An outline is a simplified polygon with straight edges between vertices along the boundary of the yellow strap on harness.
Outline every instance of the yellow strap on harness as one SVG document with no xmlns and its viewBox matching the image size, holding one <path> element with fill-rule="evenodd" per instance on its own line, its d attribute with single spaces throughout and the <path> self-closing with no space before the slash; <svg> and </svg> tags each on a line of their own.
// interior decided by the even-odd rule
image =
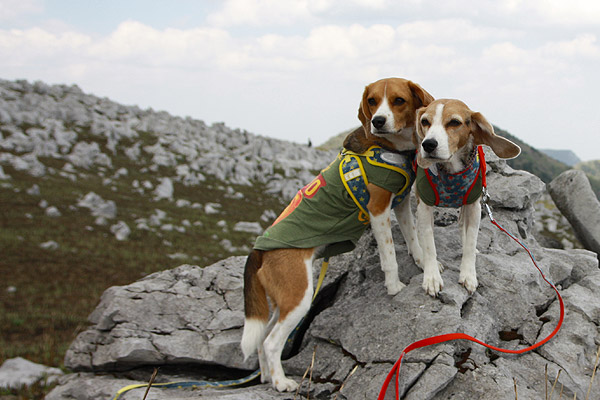
<svg viewBox="0 0 600 400">
<path fill-rule="evenodd" d="M 328 256 L 327 258 L 324 258 L 319 276 L 318 280 L 312 300 L 314 301 L 321 287 L 328 268 L 329 260 Z"/>
</svg>

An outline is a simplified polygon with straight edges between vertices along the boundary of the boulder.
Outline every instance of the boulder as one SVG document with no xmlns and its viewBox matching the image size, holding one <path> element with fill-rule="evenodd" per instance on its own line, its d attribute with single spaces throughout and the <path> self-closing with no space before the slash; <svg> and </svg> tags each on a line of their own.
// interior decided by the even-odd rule
<svg viewBox="0 0 600 400">
<path fill-rule="evenodd" d="M 171 200 L 173 199 L 174 188 L 173 183 L 171 179 L 167 177 L 168 178 L 160 178 L 160 182 L 154 191 L 154 200 L 157 201 L 162 199 Z"/>
<path fill-rule="evenodd" d="M 542 279 L 523 249 L 483 217 L 477 245 L 478 290 L 471 296 L 458 282 L 461 249 L 456 210 L 437 210 L 434 230 L 439 259 L 446 267 L 443 275 L 445 286 L 438 298 L 431 298 L 421 289 L 422 273 L 409 256 L 397 224 L 392 227 L 401 279 L 407 286 L 395 296 L 387 296 L 374 237 L 368 229 L 353 252 L 333 258 L 323 286 L 288 352 L 284 365 L 287 374 L 299 381 L 312 364 L 312 382 L 304 381 L 298 396 L 276 393 L 269 384 L 255 384 L 245 389 L 152 389 L 149 398 L 176 399 L 201 396 L 210 399 L 289 399 L 293 398 L 336 399 L 375 399 L 389 370 L 407 345 L 417 340 L 444 333 L 464 332 L 497 347 L 512 349 L 527 347 L 545 338 L 555 328 L 559 313 L 556 294 Z M 66 354 L 65 365 L 77 372 L 61 379 L 61 384 L 48 395 L 48 400 L 108 398 L 125 385 L 147 381 L 151 373 L 147 367 L 161 366 L 157 381 L 236 379 L 256 369 L 256 356 L 244 361 L 239 346 L 243 323 L 243 270 L 246 257 L 232 257 L 204 268 L 188 265 L 151 275 L 130 285 L 108 289 L 90 318 L 91 326 L 77 337 Z M 566 309 L 564 327 L 548 344 L 522 356 L 499 354 L 471 342 L 456 341 L 418 349 L 406 355 L 400 374 L 400 392 L 404 399 L 474 398 L 500 400 L 514 400 L 514 378 L 520 399 L 542 399 L 545 366 L 552 380 L 562 370 L 558 383 L 567 397 L 585 398 L 600 338 L 600 272 L 596 255 L 590 251 L 546 249 L 538 245 L 530 231 L 534 224 L 533 205 L 545 187 L 536 176 L 511 169 L 502 162 L 492 160 L 488 180 L 495 217 L 501 225 L 529 246 L 544 274 L 562 290 Z M 589 398 L 600 398 L 600 386 L 596 380 Z M 122 399 L 140 398 L 140 393 L 126 393 Z M 314 269 L 315 279 L 319 272 L 318 261 Z M 393 398 L 393 386 L 385 398 Z"/>
<path fill-rule="evenodd" d="M 592 189 L 588 179 L 584 172 L 580 170 L 569 170 L 564 172 L 548 184 L 548 190 L 552 197 L 556 205 L 563 214 L 570 222 L 578 238 L 585 248 L 600 254 L 600 203 Z"/>
<path fill-rule="evenodd" d="M 112 200 L 105 200 L 100 196 L 93 192 L 88 192 L 83 198 L 78 201 L 77 206 L 86 208 L 90 209 L 92 215 L 96 217 L 112 219 L 116 217 L 117 213 L 117 208 L 115 202 Z"/>
<path fill-rule="evenodd" d="M 47 384 L 48 383 L 55 381 L 57 377 L 63 374 L 61 370 L 57 368 L 48 367 L 40 364 L 35 363 L 20 357 L 6 360 L 0 367 L 0 388 L 18 388 L 25 385 L 31 385 L 40 380 L 45 379 Z"/>
<path fill-rule="evenodd" d="M 11 176 L 6 174 L 3 169 L 1 165 L 0 166 L 0 180 L 7 180 L 11 179 Z"/>
</svg>

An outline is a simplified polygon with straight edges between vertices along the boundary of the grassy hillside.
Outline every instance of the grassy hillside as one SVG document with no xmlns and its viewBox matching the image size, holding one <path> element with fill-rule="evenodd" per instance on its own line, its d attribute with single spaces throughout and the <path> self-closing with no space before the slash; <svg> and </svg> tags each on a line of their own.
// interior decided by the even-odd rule
<svg viewBox="0 0 600 400">
<path fill-rule="evenodd" d="M 87 324 L 86 318 L 96 306 L 103 291 L 111 286 L 127 284 L 153 272 L 175 267 L 184 263 L 207 265 L 233 254 L 245 254 L 257 234 L 234 231 L 234 224 L 239 221 L 259 221 L 265 209 L 280 210 L 284 204 L 278 198 L 265 194 L 264 184 L 257 183 L 252 186 L 230 185 L 209 176 L 200 186 L 187 186 L 174 181 L 177 200 L 154 200 L 152 194 L 135 187 L 135 182 L 149 182 L 156 188 L 159 177 L 176 175 L 173 170 L 165 167 L 149 168 L 150 162 L 134 163 L 124 153 L 125 146 L 119 146 L 114 154 L 106 146 L 106 142 L 90 135 L 86 129 L 74 128 L 82 139 L 99 142 L 101 151 L 111 155 L 112 168 L 100 166 L 67 172 L 63 168 L 67 162 L 54 158 L 39 158 L 49 172 L 43 177 L 37 177 L 3 164 L 3 170 L 12 179 L 0 181 L 0 277 L 0 365 L 5 359 L 21 356 L 33 361 L 55 366 L 62 365 L 64 352 L 79 330 Z M 76 206 L 79 200 L 91 191 L 106 199 L 114 200 L 118 217 L 104 225 L 97 224 L 89 209 Z M 109 228 L 117 221 L 124 221 L 132 232 L 127 241 L 118 241 Z M 214 214 L 205 212 L 206 203 L 217 203 L 221 205 Z M 150 145 L 159 139 L 149 132 L 143 140 Z M 152 216 L 160 213 L 164 216 L 158 226 L 151 223 Z M 47 209 L 55 206 L 61 216 L 48 216 Z M 58 247 L 46 249 L 40 245 L 54 241 Z M 115 171 L 123 168 L 128 173 L 116 177 Z M 149 228 L 137 228 L 143 221 Z M 36 184 L 40 192 L 32 189 Z M 203 207 L 193 207 L 194 202 Z"/>
<path fill-rule="evenodd" d="M 543 181 L 547 183 L 566 170 L 570 169 L 569 166 L 551 157 L 531 146 L 504 130 L 494 127 L 497 134 L 506 138 L 518 144 L 522 150 L 521 154 L 517 158 L 507 161 L 509 165 L 514 168 L 528 171 L 539 177 Z"/>
<path fill-rule="evenodd" d="M 592 161 L 577 163 L 574 168 L 579 169 L 585 172 L 589 179 L 592 187 L 594 190 L 598 198 L 600 199 L 600 160 L 596 160 Z"/>
</svg>

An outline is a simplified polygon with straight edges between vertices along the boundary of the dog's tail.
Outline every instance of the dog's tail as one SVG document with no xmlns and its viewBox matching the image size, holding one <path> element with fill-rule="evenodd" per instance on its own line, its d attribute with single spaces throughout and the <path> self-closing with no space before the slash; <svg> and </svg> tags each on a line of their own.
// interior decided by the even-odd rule
<svg viewBox="0 0 600 400">
<path fill-rule="evenodd" d="M 258 278 L 257 273 L 262 265 L 264 252 L 260 250 L 253 250 L 249 255 L 245 266 L 244 277 L 244 292 L 245 320 L 243 334 L 241 342 L 241 347 L 246 359 L 255 352 L 258 347 L 263 340 L 269 314 L 269 308 L 265 289 Z"/>
</svg>

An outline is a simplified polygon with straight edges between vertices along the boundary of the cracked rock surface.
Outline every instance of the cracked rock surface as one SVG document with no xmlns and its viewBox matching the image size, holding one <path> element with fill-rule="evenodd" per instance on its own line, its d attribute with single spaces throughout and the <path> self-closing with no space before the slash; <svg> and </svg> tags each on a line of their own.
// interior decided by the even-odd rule
<svg viewBox="0 0 600 400">
<path fill-rule="evenodd" d="M 376 399 L 387 374 L 407 344 L 435 335 L 461 331 L 500 348 L 521 349 L 542 340 L 556 327 L 560 306 L 554 292 L 542 279 L 523 249 L 483 217 L 478 240 L 477 270 L 479 286 L 472 296 L 458 283 L 461 249 L 456 210 L 437 210 L 434 232 L 439 259 L 446 268 L 442 275 L 445 286 L 438 298 L 431 298 L 421 289 L 422 271 L 412 262 L 397 225 L 393 228 L 400 278 L 407 286 L 395 296 L 387 296 L 374 237 L 367 231 L 353 252 L 332 259 L 325 282 L 291 357 L 283 363 L 287 374 L 299 381 L 314 359 L 311 382 L 303 381 L 299 395 L 278 393 L 265 383 L 239 389 L 151 389 L 148 399 L 289 399 L 295 398 L 328 399 Z M 91 326 L 77 337 L 67 353 L 65 363 L 74 373 L 60 379 L 62 383 L 47 396 L 47 400 L 111 398 L 122 386 L 147 381 L 153 366 L 161 366 L 157 381 L 200 379 L 236 379 L 256 368 L 256 358 L 244 362 L 239 346 L 243 322 L 242 294 L 244 257 L 232 257 L 207 267 L 187 265 L 154 274 L 132 284 L 107 290 L 90 318 Z M 566 314 L 563 327 L 549 343 L 525 355 L 501 355 L 469 341 L 456 341 L 418 349 L 405 355 L 400 374 L 399 390 L 403 399 L 474 399 L 513 400 L 515 381 L 519 399 L 541 399 L 544 395 L 546 365 L 552 383 L 561 369 L 557 385 L 567 398 L 585 398 L 600 340 L 600 271 L 596 254 L 586 250 L 542 249 L 530 233 L 535 221 L 533 205 L 544 189 L 543 183 L 531 174 L 514 170 L 489 156 L 488 183 L 496 220 L 530 247 L 545 275 L 558 286 L 565 300 Z M 600 398 L 598 378 L 591 389 L 590 399 Z M 121 399 L 140 399 L 140 391 L 129 391 Z M 394 399 L 394 389 L 391 385 L 385 399 Z M 313 271 L 318 276 L 319 260 Z"/>
</svg>

